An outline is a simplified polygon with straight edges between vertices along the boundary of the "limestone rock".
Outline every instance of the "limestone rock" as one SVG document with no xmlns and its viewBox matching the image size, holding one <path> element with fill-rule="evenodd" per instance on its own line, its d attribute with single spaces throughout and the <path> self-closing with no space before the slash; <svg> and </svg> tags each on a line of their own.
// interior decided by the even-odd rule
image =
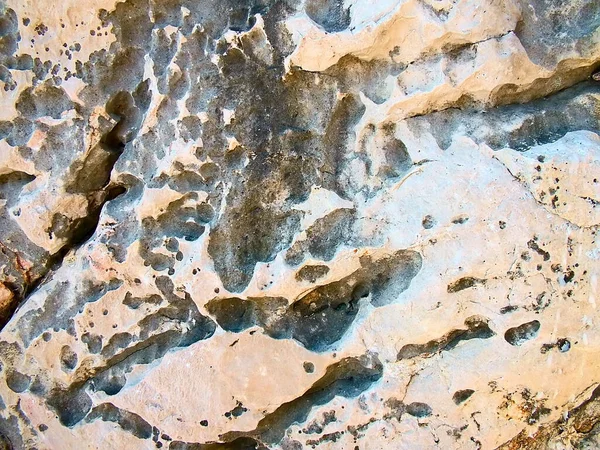
<svg viewBox="0 0 600 450">
<path fill-rule="evenodd" d="M 600 82 L 600 5 L 597 1 L 355 0 L 66 0 L 53 6 L 37 1 L 0 0 L 0 448 L 15 449 L 338 449 L 595 448 L 599 445 L 600 333 L 597 305 L 600 293 Z"/>
</svg>

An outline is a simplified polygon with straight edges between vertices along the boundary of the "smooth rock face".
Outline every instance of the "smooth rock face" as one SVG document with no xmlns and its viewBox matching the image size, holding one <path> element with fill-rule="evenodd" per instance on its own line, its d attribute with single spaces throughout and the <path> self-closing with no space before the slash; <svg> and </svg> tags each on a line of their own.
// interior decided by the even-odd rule
<svg viewBox="0 0 600 450">
<path fill-rule="evenodd" d="M 600 447 L 600 128 L 600 4 L 595 0 L 202 0 L 67 0 L 54 4 L 31 0 L 0 0 L 0 403 L 0 448 L 12 449 L 346 449 L 552 449 Z"/>
</svg>

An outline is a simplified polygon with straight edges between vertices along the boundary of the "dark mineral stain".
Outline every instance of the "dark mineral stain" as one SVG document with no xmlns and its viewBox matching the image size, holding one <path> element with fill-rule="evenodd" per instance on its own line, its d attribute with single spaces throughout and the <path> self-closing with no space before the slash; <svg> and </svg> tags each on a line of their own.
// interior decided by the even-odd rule
<svg viewBox="0 0 600 450">
<path fill-rule="evenodd" d="M 264 308 L 268 310 L 274 310 L 287 307 L 287 300 L 280 298 L 243 299 L 237 298 L 227 298 L 225 299 L 218 299 L 210 301 L 206 306 L 209 313 L 214 316 L 216 321 L 224 330 L 234 332 L 239 332 L 256 324 L 258 320 L 257 313 Z"/>
<path fill-rule="evenodd" d="M 303 367 L 306 373 L 313 373 L 315 368 L 313 363 L 308 361 L 306 361 L 303 363 Z"/>
<path fill-rule="evenodd" d="M 102 336 L 96 335 L 92 333 L 85 333 L 81 335 L 82 342 L 87 346 L 89 353 L 96 354 L 100 352 L 102 348 Z"/>
<path fill-rule="evenodd" d="M 324 432 L 325 427 L 329 424 L 337 421 L 335 410 L 331 410 L 324 413 L 321 421 L 314 420 L 308 424 L 308 426 L 302 429 L 302 433 L 307 434 L 320 434 Z"/>
<path fill-rule="evenodd" d="M 385 420 L 390 420 L 393 418 L 400 422 L 402 416 L 406 411 L 406 405 L 400 400 L 395 397 L 390 397 L 385 401 L 384 406 L 390 409 L 390 412 L 385 414 L 384 417 Z"/>
<path fill-rule="evenodd" d="M 448 293 L 455 293 L 473 287 L 477 285 L 484 284 L 486 280 L 472 277 L 463 277 L 448 285 L 447 290 Z"/>
<path fill-rule="evenodd" d="M 543 344 L 541 348 L 541 353 L 546 353 L 554 348 L 558 349 L 559 352 L 564 353 L 565 353 L 569 351 L 571 347 L 571 343 L 568 339 L 564 338 L 559 338 L 555 343 L 547 344 Z"/>
<path fill-rule="evenodd" d="M 513 312 L 517 310 L 518 308 L 518 306 L 514 305 L 507 305 L 509 306 L 502 307 L 500 310 L 500 314 L 505 314 Z"/>
<path fill-rule="evenodd" d="M 230 442 L 242 436 L 254 438 L 266 444 L 275 444 L 281 441 L 286 431 L 292 424 L 304 422 L 311 409 L 315 406 L 326 404 L 336 396 L 351 398 L 357 396 L 381 378 L 383 371 L 383 366 L 375 356 L 365 356 L 346 358 L 328 367 L 325 374 L 318 380 L 303 394 L 299 397 L 282 405 L 259 421 L 255 430 L 248 432 L 229 432 L 219 437 L 223 442 Z"/>
<path fill-rule="evenodd" d="M 182 299 L 174 293 L 174 286 L 171 280 L 165 276 L 156 278 L 156 285 L 167 302 L 165 306 L 152 313 L 147 315 L 138 322 L 140 333 L 136 336 L 125 333 L 117 333 L 102 350 L 102 354 L 107 358 L 103 366 L 96 368 L 93 378 L 94 389 L 101 390 L 112 396 L 120 391 L 126 382 L 126 376 L 135 365 L 148 364 L 155 360 L 163 357 L 167 352 L 173 348 L 188 346 L 200 340 L 209 338 L 215 332 L 215 324 L 208 318 L 202 315 L 187 292 Z"/>
<path fill-rule="evenodd" d="M 382 149 L 384 154 L 385 162 L 379 169 L 377 175 L 383 179 L 390 178 L 395 178 L 407 173 L 413 164 L 405 144 L 400 140 L 394 137 L 395 135 L 396 125 L 393 123 L 386 123 L 381 126 L 385 141 Z"/>
<path fill-rule="evenodd" d="M 523 344 L 523 343 L 536 337 L 541 326 L 540 322 L 537 320 L 532 320 L 534 321 L 524 323 L 516 327 L 510 328 L 505 332 L 504 337 L 506 341 L 510 344 L 514 346 L 519 346 Z"/>
<path fill-rule="evenodd" d="M 9 369 L 6 373 L 6 383 L 9 388 L 14 392 L 19 393 L 26 391 L 29 387 L 31 383 L 31 377 L 27 375 L 13 369 Z"/>
<path fill-rule="evenodd" d="M 0 420 L 0 447 L 3 450 L 16 450 L 24 448 L 23 438 L 18 419 L 14 414 L 6 419 Z"/>
<path fill-rule="evenodd" d="M 238 401 L 237 401 L 235 406 L 232 410 L 225 413 L 224 416 L 230 419 L 239 417 L 243 414 L 248 411 L 248 409 L 244 407 L 242 403 Z"/>
<path fill-rule="evenodd" d="M 575 85 L 555 94 L 544 93 L 537 99 L 525 104 L 520 104 L 527 100 L 523 95 L 513 104 L 489 109 L 485 111 L 453 108 L 419 117 L 408 119 L 409 128 L 415 130 L 426 129 L 433 133 L 441 148 L 449 148 L 453 136 L 464 133 L 479 143 L 485 143 L 496 150 L 507 147 L 518 150 L 525 150 L 535 145 L 550 143 L 562 137 L 568 132 L 582 129 L 599 133 L 600 129 L 595 115 L 599 102 L 596 96 L 599 87 L 590 80 L 576 84 L 574 82 L 585 79 L 586 71 L 576 74 L 571 84 Z M 507 131 L 494 125 L 495 123 L 520 123 Z M 510 100 L 509 89 L 497 94 L 506 96 L 503 103 Z M 563 82 L 569 78 L 568 73 Z"/>
<path fill-rule="evenodd" d="M 436 222 L 432 215 L 426 215 L 423 219 L 422 221 L 422 225 L 424 229 L 432 229 Z"/>
<path fill-rule="evenodd" d="M 322 265 L 306 265 L 299 269 L 295 276 L 296 280 L 301 281 L 306 281 L 310 283 L 315 283 L 319 279 L 323 277 L 328 274 L 330 270 L 328 266 Z"/>
<path fill-rule="evenodd" d="M 102 349 L 101 352 L 102 356 L 107 357 L 113 356 L 123 349 L 128 347 L 134 339 L 133 335 L 127 332 L 121 332 L 113 335 Z"/>
<path fill-rule="evenodd" d="M 308 0 L 306 3 L 305 8 L 307 15 L 327 32 L 337 32 L 342 31 L 348 27 L 350 23 L 350 12 L 349 8 L 344 8 L 344 0 Z"/>
<path fill-rule="evenodd" d="M 81 389 L 73 388 L 66 389 L 58 387 L 52 390 L 47 397 L 47 403 L 56 413 L 62 425 L 69 427 L 74 426 L 84 418 L 92 408 L 92 401 L 88 394 Z"/>
<path fill-rule="evenodd" d="M 222 443 L 217 442 L 213 443 L 207 443 L 203 444 L 199 443 L 188 443 L 180 441 L 172 441 L 169 446 L 169 450 L 268 450 L 268 448 L 255 439 L 248 437 L 241 437 L 231 441 Z"/>
<path fill-rule="evenodd" d="M 409 359 L 422 355 L 431 355 L 439 352 L 453 350 L 460 342 L 473 339 L 487 339 L 492 337 L 496 334 L 489 327 L 487 319 L 477 316 L 472 316 L 465 320 L 466 329 L 456 329 L 451 331 L 440 338 L 428 342 L 424 344 L 406 344 L 399 351 L 397 356 L 398 360 Z"/>
<path fill-rule="evenodd" d="M 432 409 L 428 404 L 418 402 L 414 402 L 406 405 L 406 412 L 411 415 L 418 418 L 422 418 L 430 416 L 432 413 Z"/>
<path fill-rule="evenodd" d="M 73 108 L 73 104 L 63 88 L 46 83 L 36 88 L 30 87 L 24 90 L 20 95 L 15 105 L 16 110 L 25 118 L 34 120 L 45 116 L 49 116 L 54 119 L 59 119 L 63 112 Z"/>
<path fill-rule="evenodd" d="M 186 206 L 187 201 L 196 201 L 198 197 L 195 192 L 190 192 L 179 199 L 171 202 L 164 211 L 155 218 L 151 216 L 142 219 L 142 226 L 143 234 L 139 251 L 141 257 L 145 260 L 145 264 L 151 266 L 154 270 L 161 271 L 172 269 L 177 258 L 152 251 L 158 247 L 166 246 L 165 239 L 172 244 L 173 240 L 181 239 L 190 242 L 196 241 L 204 234 L 207 223 L 211 221 L 215 210 L 207 203 L 197 203 L 192 206 Z M 136 302 L 130 305 L 135 306 Z"/>
<path fill-rule="evenodd" d="M 133 297 L 131 293 L 127 292 L 123 301 L 123 304 L 131 309 L 136 309 L 145 304 L 152 305 L 159 305 L 163 301 L 162 297 L 156 294 L 150 294 L 146 296 L 142 297 Z"/>
<path fill-rule="evenodd" d="M 546 251 L 541 248 L 540 248 L 535 239 L 531 239 L 527 244 L 530 249 L 531 249 L 543 257 L 544 261 L 548 261 L 550 258 L 550 254 Z"/>
<path fill-rule="evenodd" d="M 306 231 L 306 240 L 297 242 L 286 254 L 286 262 L 293 264 L 301 262 L 305 253 L 309 253 L 315 258 L 327 261 L 331 260 L 334 256 L 336 251 L 341 244 L 348 243 L 349 238 L 352 234 L 351 227 L 355 220 L 355 211 L 350 209 L 337 209 L 324 217 L 319 219 L 310 227 Z"/>
<path fill-rule="evenodd" d="M 99 405 L 94 407 L 89 413 L 86 418 L 87 423 L 99 419 L 105 421 L 113 422 L 117 424 L 125 431 L 129 432 L 140 439 L 149 439 L 152 435 L 152 426 L 140 416 L 136 414 L 117 407 L 111 403 L 102 403 Z"/>
<path fill-rule="evenodd" d="M 565 48 L 571 48 L 579 38 L 585 41 L 591 38 L 593 31 L 598 27 L 598 16 L 600 9 L 596 1 L 590 0 L 585 0 L 575 6 L 549 1 L 535 0 L 530 2 L 522 2 L 526 7 L 516 28 L 515 33 L 525 48 L 528 56 L 534 63 L 548 67 L 554 65 L 561 51 Z M 564 6 L 557 10 L 555 5 Z M 572 14 L 575 10 L 579 13 L 574 16 Z"/>
<path fill-rule="evenodd" d="M 464 402 L 468 399 L 473 395 L 475 391 L 471 389 L 466 389 L 462 390 L 459 390 L 454 393 L 452 397 L 453 400 L 456 405 L 458 405 Z"/>
<path fill-rule="evenodd" d="M 63 329 L 68 329 L 73 326 L 75 317 L 86 303 L 96 302 L 108 292 L 117 288 L 121 282 L 99 283 L 95 280 L 83 279 L 73 286 L 67 281 L 56 283 L 54 287 L 47 292 L 45 303 L 42 307 L 28 311 L 21 317 L 19 333 L 22 340 L 28 345 L 48 328 L 48 323 L 52 324 L 56 330 Z"/>
<path fill-rule="evenodd" d="M 79 367 L 72 376 L 74 382 L 69 386 L 59 386 L 52 389 L 47 397 L 47 403 L 57 414 L 62 424 L 66 426 L 73 426 L 82 420 L 92 407 L 92 402 L 86 390 L 103 391 L 108 395 L 114 395 L 122 389 L 127 380 L 127 375 L 137 365 L 148 364 L 162 357 L 171 349 L 188 346 L 197 341 L 212 336 L 215 329 L 215 324 L 199 312 L 195 303 L 186 292 L 182 297 L 174 293 L 175 286 L 168 277 L 157 277 L 156 286 L 166 301 L 166 305 L 141 319 L 138 324 L 139 335 L 130 335 L 126 333 L 116 333 L 102 350 L 104 361 L 99 365 L 92 367 Z M 120 420 L 128 421 L 130 416 L 125 415 Z M 91 342 L 92 337 L 87 337 L 86 341 Z M 101 341 L 91 345 L 101 345 Z"/>
<path fill-rule="evenodd" d="M 381 306 L 394 300 L 397 295 L 406 290 L 421 267 L 421 255 L 413 251 L 401 250 L 393 254 L 377 259 L 367 256 L 361 258 L 361 268 L 343 279 L 315 288 L 290 305 L 286 299 L 269 297 L 244 299 L 236 298 L 214 299 L 205 306 L 220 326 L 227 331 L 238 332 L 255 325 L 261 326 L 269 336 L 277 339 L 292 338 L 300 342 L 307 348 L 314 351 L 324 351 L 332 344 L 340 340 L 353 322 L 358 312 L 361 299 L 371 297 L 372 305 Z"/>
<path fill-rule="evenodd" d="M 60 355 L 60 359 L 63 370 L 67 371 L 71 371 L 76 367 L 78 360 L 77 354 L 67 345 L 65 345 L 61 348 Z"/>
<path fill-rule="evenodd" d="M 464 223 L 468 222 L 469 218 L 465 216 L 459 216 L 457 217 L 452 219 L 451 222 L 454 224 L 464 224 Z"/>
</svg>

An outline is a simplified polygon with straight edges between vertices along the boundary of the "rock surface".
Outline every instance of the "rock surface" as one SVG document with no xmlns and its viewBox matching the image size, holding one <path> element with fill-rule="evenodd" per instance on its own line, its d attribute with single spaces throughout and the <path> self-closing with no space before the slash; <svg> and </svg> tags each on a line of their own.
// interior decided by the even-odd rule
<svg viewBox="0 0 600 450">
<path fill-rule="evenodd" d="M 600 441 L 600 243 L 600 4 L 594 0 L 303 0 L 66 0 L 54 6 L 34 0 L 0 0 L 0 411 L 0 448 L 15 449 L 361 449 L 494 449 L 599 448 Z"/>
</svg>

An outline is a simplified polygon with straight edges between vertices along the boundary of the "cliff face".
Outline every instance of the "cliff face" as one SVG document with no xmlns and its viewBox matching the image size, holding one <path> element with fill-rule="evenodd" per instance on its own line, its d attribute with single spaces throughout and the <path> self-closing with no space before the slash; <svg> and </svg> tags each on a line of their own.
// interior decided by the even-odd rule
<svg viewBox="0 0 600 450">
<path fill-rule="evenodd" d="M 0 431 L 0 448 L 19 449 L 338 449 L 600 448 L 600 167 L 600 4 L 595 0 L 201 0 L 66 0 L 57 4 L 33 0 L 0 0 Z"/>
</svg>

